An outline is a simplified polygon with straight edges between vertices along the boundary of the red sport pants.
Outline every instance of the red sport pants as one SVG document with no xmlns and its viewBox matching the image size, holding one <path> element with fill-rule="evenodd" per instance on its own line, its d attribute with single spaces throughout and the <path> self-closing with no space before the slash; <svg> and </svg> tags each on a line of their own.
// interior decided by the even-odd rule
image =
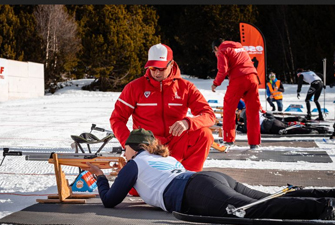
<svg viewBox="0 0 335 225">
<path fill-rule="evenodd" d="M 168 145 L 170 151 L 170 155 L 175 158 L 188 170 L 197 172 L 202 170 L 205 161 L 208 155 L 211 146 L 214 140 L 211 130 L 208 128 L 203 128 L 193 131 L 187 131 L 183 133 L 180 137 L 175 136 L 167 145 Z"/>
<path fill-rule="evenodd" d="M 234 142 L 236 133 L 235 120 L 236 115 L 235 112 L 240 98 L 244 99 L 246 107 L 247 125 L 247 129 L 248 145 L 259 145 L 261 141 L 260 127 L 259 112 L 261 106 L 259 98 L 258 86 L 258 82 L 257 75 L 253 74 L 249 74 L 249 75 L 237 77 L 237 78 L 230 80 L 224 97 L 223 116 L 223 131 L 224 141 L 229 142 Z"/>
</svg>

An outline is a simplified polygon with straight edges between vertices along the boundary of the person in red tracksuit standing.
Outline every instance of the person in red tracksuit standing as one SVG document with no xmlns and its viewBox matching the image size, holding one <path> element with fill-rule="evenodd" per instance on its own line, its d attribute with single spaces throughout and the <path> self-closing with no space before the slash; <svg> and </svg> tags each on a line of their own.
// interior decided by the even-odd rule
<svg viewBox="0 0 335 225">
<path fill-rule="evenodd" d="M 261 107 L 258 90 L 259 80 L 257 72 L 247 52 L 239 42 L 227 41 L 220 38 L 212 42 L 212 48 L 217 58 L 217 65 L 218 71 L 211 88 L 213 92 L 223 82 L 227 75 L 229 78 L 229 84 L 225 93 L 223 111 L 224 111 L 223 118 L 223 135 L 226 146 L 233 145 L 236 133 L 235 124 L 235 110 L 241 97 L 244 99 L 246 106 L 246 115 L 248 119 L 247 129 L 248 131 L 247 136 L 250 149 L 258 149 L 261 141 L 261 136 L 259 122 L 259 110 Z"/>
<path fill-rule="evenodd" d="M 149 49 L 148 56 L 148 60 L 145 66 L 146 70 L 144 76 L 134 80 L 125 86 L 116 103 L 110 118 L 111 127 L 116 137 L 123 147 L 130 133 L 126 124 L 130 116 L 132 116 L 133 124 L 133 129 L 137 129 L 141 128 L 152 131 L 157 139 L 164 145 L 168 146 L 171 155 L 183 164 L 186 169 L 192 171 L 201 171 L 214 139 L 209 127 L 215 123 L 216 116 L 204 97 L 194 84 L 182 78 L 177 64 L 173 59 L 173 52 L 169 46 L 162 44 L 156 44 Z M 187 116 L 189 108 L 194 116 Z"/>
</svg>

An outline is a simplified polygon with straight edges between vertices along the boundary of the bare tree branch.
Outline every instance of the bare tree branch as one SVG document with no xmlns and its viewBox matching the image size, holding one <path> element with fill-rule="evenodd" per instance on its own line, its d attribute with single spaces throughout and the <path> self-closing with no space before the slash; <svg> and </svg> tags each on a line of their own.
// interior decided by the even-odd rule
<svg viewBox="0 0 335 225">
<path fill-rule="evenodd" d="M 38 30 L 40 35 L 44 41 L 45 55 L 45 65 L 46 69 L 52 69 L 55 73 L 59 73 L 61 69 L 67 61 L 76 59 L 76 54 L 80 48 L 80 41 L 77 35 L 77 24 L 75 21 L 74 17 L 72 17 L 68 14 L 64 5 L 39 5 L 36 9 L 34 13 L 36 20 Z"/>
</svg>

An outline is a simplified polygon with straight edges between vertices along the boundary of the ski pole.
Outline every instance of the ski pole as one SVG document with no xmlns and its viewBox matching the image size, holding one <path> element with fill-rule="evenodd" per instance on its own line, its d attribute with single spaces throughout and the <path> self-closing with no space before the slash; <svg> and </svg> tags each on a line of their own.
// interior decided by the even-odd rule
<svg viewBox="0 0 335 225">
<path fill-rule="evenodd" d="M 251 207 L 264 202 L 268 200 L 273 199 L 277 197 L 281 196 L 291 191 L 294 191 L 298 189 L 298 187 L 288 184 L 289 185 L 285 188 L 273 194 L 259 200 L 255 202 L 236 208 L 232 205 L 228 205 L 226 209 L 226 210 L 228 214 L 232 214 L 238 217 L 244 217 L 246 213 L 245 210 Z"/>
<path fill-rule="evenodd" d="M 290 191 L 293 187 L 294 186 L 290 185 L 289 186 L 273 194 L 261 199 L 257 201 L 246 205 L 238 208 L 233 207 L 235 206 L 229 205 L 226 209 L 228 214 L 232 214 L 238 217 L 244 217 L 246 213 L 245 210 L 255 205 L 262 203 L 266 201 L 280 196 Z"/>
<path fill-rule="evenodd" d="M 323 61 L 323 69 L 324 83 L 324 87 L 326 87 L 326 60 L 328 59 L 324 58 Z M 326 110 L 325 103 L 326 93 L 326 89 L 324 89 L 324 114 L 326 117 L 326 112 L 325 114 Z"/>
</svg>

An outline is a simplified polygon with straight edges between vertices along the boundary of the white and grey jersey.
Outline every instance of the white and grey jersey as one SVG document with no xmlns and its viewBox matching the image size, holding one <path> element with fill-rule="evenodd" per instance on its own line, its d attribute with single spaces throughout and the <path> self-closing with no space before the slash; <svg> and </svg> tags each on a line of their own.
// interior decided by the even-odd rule
<svg viewBox="0 0 335 225">
<path fill-rule="evenodd" d="M 156 155 L 151 154 L 146 151 L 141 152 L 143 153 L 137 155 L 133 160 L 136 162 L 138 169 L 138 175 L 136 183 L 134 187 L 137 191 L 143 200 L 148 204 L 159 207 L 166 211 L 167 210 L 164 204 L 163 194 L 165 189 L 173 179 L 181 173 L 186 171 L 182 164 L 172 157 L 163 157 Z"/>
<path fill-rule="evenodd" d="M 305 72 L 301 72 L 300 75 L 303 75 L 303 81 L 310 84 L 314 81 L 319 80 L 321 80 L 321 78 L 316 74 L 312 71 L 309 71 Z"/>
<path fill-rule="evenodd" d="M 302 86 L 303 82 L 305 82 L 311 85 L 313 83 L 319 82 L 318 83 L 322 82 L 322 79 L 316 74 L 312 71 L 308 71 L 299 73 L 297 74 L 300 74 L 298 80 L 298 84 L 297 93 L 300 93 Z"/>
</svg>

